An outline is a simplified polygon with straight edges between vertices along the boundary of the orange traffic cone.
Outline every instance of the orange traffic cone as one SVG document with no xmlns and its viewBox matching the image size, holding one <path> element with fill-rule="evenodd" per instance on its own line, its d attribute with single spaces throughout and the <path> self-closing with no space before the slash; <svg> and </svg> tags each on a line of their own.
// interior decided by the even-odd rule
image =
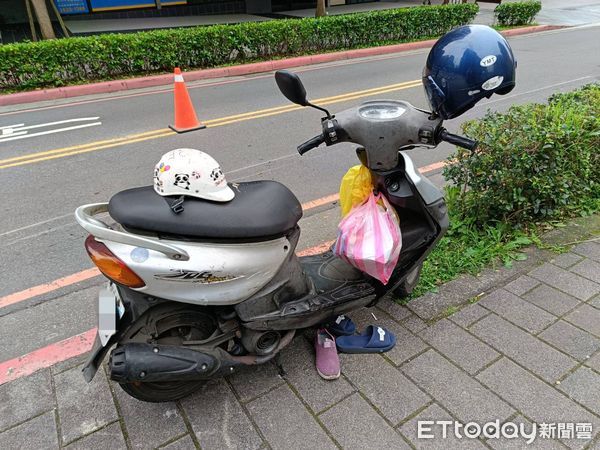
<svg viewBox="0 0 600 450">
<path fill-rule="evenodd" d="M 168 127 L 179 133 L 181 133 L 206 128 L 206 126 L 199 121 L 197 117 L 183 78 L 180 68 L 175 68 L 174 73 L 174 108 L 175 124 Z"/>
</svg>

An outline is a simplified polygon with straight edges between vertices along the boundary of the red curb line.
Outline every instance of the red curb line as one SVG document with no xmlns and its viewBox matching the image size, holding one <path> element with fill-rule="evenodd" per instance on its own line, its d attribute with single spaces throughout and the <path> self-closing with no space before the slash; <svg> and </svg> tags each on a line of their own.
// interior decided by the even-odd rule
<svg viewBox="0 0 600 450">
<path fill-rule="evenodd" d="M 0 385 L 31 374 L 41 369 L 49 367 L 55 364 L 90 351 L 95 340 L 97 327 L 82 333 L 68 338 L 41 348 L 19 357 L 0 363 Z"/>
<path fill-rule="evenodd" d="M 390 54 L 431 47 L 437 39 L 430 40 L 329 53 L 296 57 L 225 67 L 184 72 L 186 81 L 193 81 L 244 75 L 266 72 L 282 69 L 364 57 Z M 173 74 L 159 75 L 94 83 L 10 94 L 0 95 L 0 106 L 5 106 L 97 94 L 114 92 L 173 84 Z M 563 26 L 549 25 L 540 25 L 502 31 L 503 36 L 514 36 L 563 28 Z"/>
</svg>

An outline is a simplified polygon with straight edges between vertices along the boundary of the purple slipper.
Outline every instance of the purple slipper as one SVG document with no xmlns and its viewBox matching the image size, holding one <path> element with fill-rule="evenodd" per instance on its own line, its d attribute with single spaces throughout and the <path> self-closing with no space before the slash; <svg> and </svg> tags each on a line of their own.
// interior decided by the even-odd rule
<svg viewBox="0 0 600 450">
<path fill-rule="evenodd" d="M 335 339 L 326 329 L 322 328 L 317 330 L 315 338 L 316 364 L 317 371 L 322 378 L 326 380 L 333 380 L 339 378 L 340 374 L 340 363 L 335 341 Z"/>
</svg>

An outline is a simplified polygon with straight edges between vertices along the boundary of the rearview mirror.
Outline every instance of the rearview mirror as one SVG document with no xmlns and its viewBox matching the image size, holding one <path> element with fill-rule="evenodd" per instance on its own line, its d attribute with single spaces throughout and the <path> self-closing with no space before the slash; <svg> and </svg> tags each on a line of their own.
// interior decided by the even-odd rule
<svg viewBox="0 0 600 450">
<path fill-rule="evenodd" d="M 303 106 L 308 106 L 309 104 L 306 97 L 306 91 L 299 77 L 294 73 L 284 70 L 280 70 L 275 73 L 275 80 L 281 92 L 287 99 L 296 104 Z"/>
</svg>

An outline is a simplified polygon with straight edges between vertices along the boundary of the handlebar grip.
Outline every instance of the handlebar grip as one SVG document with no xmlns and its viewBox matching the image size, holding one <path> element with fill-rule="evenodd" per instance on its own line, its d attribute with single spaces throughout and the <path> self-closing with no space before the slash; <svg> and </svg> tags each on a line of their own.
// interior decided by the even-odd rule
<svg viewBox="0 0 600 450">
<path fill-rule="evenodd" d="M 300 155 L 302 155 L 312 149 L 322 144 L 325 140 L 324 136 L 322 134 L 316 136 L 301 144 L 297 147 L 297 149 Z"/>
<path fill-rule="evenodd" d="M 478 142 L 469 138 L 447 132 L 444 128 L 439 135 L 441 140 L 449 143 L 472 151 L 477 148 Z"/>
</svg>

